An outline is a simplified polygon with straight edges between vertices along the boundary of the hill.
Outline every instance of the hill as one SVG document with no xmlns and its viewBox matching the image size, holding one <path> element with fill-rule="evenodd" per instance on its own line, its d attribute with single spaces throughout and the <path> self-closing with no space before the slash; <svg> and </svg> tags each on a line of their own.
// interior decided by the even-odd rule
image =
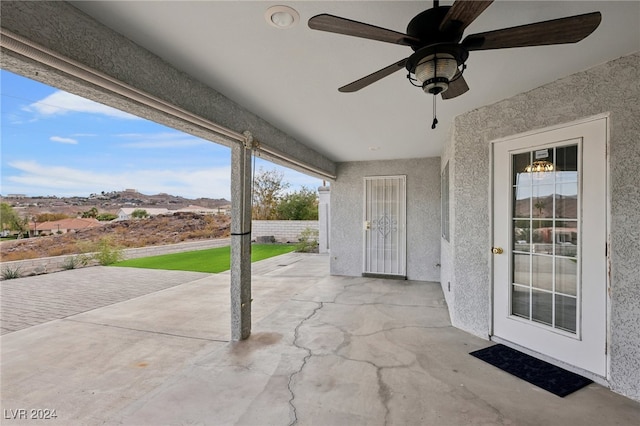
<svg viewBox="0 0 640 426">
<path fill-rule="evenodd" d="M 42 213 L 62 213 L 72 217 L 78 216 L 82 213 L 94 207 L 101 213 L 116 213 L 122 207 L 145 208 L 166 208 L 170 210 L 177 210 L 192 205 L 196 205 L 207 208 L 223 210 L 232 204 L 228 200 L 224 199 L 201 198 L 191 199 L 168 194 L 145 195 L 133 189 L 128 189 L 123 191 L 104 192 L 91 194 L 87 197 L 76 196 L 72 197 L 45 196 L 29 197 L 18 195 L 8 195 L 0 197 L 0 201 L 10 204 L 21 217 L 32 217 Z"/>
<path fill-rule="evenodd" d="M 87 229 L 65 234 L 21 239 L 10 241 L 5 241 L 0 244 L 0 259 L 4 261 L 19 260 L 69 254 L 75 254 L 90 251 L 97 242 L 106 237 L 110 238 L 113 243 L 123 248 L 130 248 L 170 244 L 197 240 L 228 237 L 230 232 L 230 215 L 202 215 L 194 213 L 177 213 L 172 215 L 158 216 L 145 219 L 139 219 L 111 222 L 100 227 Z"/>
</svg>

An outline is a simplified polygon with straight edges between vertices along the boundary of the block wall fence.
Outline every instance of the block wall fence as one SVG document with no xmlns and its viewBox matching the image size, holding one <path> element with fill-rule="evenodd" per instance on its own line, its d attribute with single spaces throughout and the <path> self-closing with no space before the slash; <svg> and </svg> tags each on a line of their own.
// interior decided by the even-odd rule
<svg viewBox="0 0 640 426">
<path fill-rule="evenodd" d="M 319 228 L 317 220 L 308 221 L 286 220 L 252 220 L 252 240 L 258 237 L 269 236 L 273 236 L 277 242 L 288 243 L 298 243 L 300 235 L 305 229 L 309 228 L 317 231 Z"/>
</svg>

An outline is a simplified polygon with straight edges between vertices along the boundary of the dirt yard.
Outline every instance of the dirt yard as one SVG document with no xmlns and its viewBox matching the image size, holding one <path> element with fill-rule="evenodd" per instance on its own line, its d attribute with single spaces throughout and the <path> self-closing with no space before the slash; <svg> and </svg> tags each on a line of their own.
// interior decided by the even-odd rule
<svg viewBox="0 0 640 426">
<path fill-rule="evenodd" d="M 228 237 L 230 233 L 230 217 L 226 215 L 202 215 L 191 213 L 179 213 L 169 216 L 159 216 L 150 218 L 112 222 L 100 227 L 83 230 L 77 232 L 58 235 L 46 236 L 9 241 L 5 241 L 0 244 L 0 260 L 5 261 L 20 260 L 70 254 L 77 254 L 91 251 L 97 242 L 104 238 L 109 238 L 113 244 L 122 248 L 131 248 L 169 244 L 206 239 Z"/>
</svg>

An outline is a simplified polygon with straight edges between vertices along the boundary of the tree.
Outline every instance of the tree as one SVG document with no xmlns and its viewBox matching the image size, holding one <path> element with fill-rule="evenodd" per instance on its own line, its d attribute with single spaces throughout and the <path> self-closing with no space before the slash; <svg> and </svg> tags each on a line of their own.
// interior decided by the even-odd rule
<svg viewBox="0 0 640 426">
<path fill-rule="evenodd" d="M 6 229 L 18 232 L 20 236 L 28 230 L 28 223 L 26 218 L 21 218 L 13 208 L 7 203 L 0 203 L 0 219 L 2 231 Z"/>
<path fill-rule="evenodd" d="M 142 219 L 148 217 L 149 215 L 147 211 L 143 209 L 136 209 L 131 213 L 131 217 L 135 219 Z"/>
<path fill-rule="evenodd" d="M 92 207 L 91 209 L 82 213 L 82 218 L 95 218 L 97 217 L 99 213 L 97 208 L 96 207 Z"/>
<path fill-rule="evenodd" d="M 546 205 L 546 203 L 542 200 L 538 200 L 533 206 L 539 210 L 539 217 L 542 217 L 543 210 L 545 209 Z"/>
<path fill-rule="evenodd" d="M 252 199 L 253 197 L 253 211 L 252 218 L 258 220 L 272 220 L 277 218 L 277 207 L 284 191 L 289 187 L 289 183 L 283 182 L 284 173 L 275 169 L 265 171 L 261 167 L 254 177 Z"/>
<path fill-rule="evenodd" d="M 318 198 L 317 193 L 303 186 L 301 190 L 290 193 L 281 198 L 281 199 L 277 206 L 277 218 L 283 220 L 318 220 Z"/>
<path fill-rule="evenodd" d="M 96 219 L 100 221 L 111 221 L 118 218 L 119 217 L 115 214 L 111 213 L 102 213 L 97 216 Z"/>
</svg>

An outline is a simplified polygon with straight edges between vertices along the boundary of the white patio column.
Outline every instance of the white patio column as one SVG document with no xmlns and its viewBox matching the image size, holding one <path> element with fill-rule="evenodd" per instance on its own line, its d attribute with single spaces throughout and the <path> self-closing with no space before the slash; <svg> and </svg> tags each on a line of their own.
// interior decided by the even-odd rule
<svg viewBox="0 0 640 426">
<path fill-rule="evenodd" d="M 231 283 L 230 287 L 231 307 L 231 340 L 236 341 L 247 339 L 251 333 L 251 218 L 252 214 L 251 203 L 251 150 L 253 139 L 250 133 L 245 132 L 246 144 L 234 144 L 231 149 L 231 247 Z"/>
<path fill-rule="evenodd" d="M 319 253 L 328 253 L 330 248 L 329 238 L 330 222 L 330 187 L 323 185 L 318 188 L 319 195 L 318 214 L 319 236 L 318 243 L 319 241 Z"/>
</svg>

